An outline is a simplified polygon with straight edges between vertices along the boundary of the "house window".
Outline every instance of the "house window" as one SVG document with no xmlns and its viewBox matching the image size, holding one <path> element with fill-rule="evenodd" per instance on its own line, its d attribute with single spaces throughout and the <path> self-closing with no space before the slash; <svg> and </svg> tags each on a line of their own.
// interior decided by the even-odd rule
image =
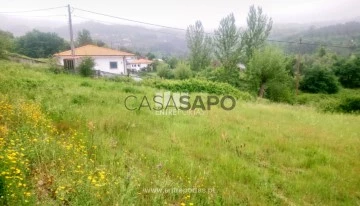
<svg viewBox="0 0 360 206">
<path fill-rule="evenodd" d="M 110 69 L 117 69 L 118 67 L 117 62 L 110 62 Z"/>
<path fill-rule="evenodd" d="M 63 60 L 64 66 L 64 68 L 68 70 L 74 70 L 75 66 L 75 64 L 74 59 L 65 59 Z"/>
<path fill-rule="evenodd" d="M 140 64 L 138 64 L 138 67 L 140 67 Z"/>
</svg>

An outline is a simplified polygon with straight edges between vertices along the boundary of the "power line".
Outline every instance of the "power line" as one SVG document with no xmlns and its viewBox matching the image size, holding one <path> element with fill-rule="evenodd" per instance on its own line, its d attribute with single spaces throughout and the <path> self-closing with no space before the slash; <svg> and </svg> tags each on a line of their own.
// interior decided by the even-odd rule
<svg viewBox="0 0 360 206">
<path fill-rule="evenodd" d="M 114 22 L 99 20 L 95 19 L 81 16 L 77 15 L 73 15 L 73 17 L 78 18 L 89 20 L 101 23 L 110 24 L 117 24 Z M 165 31 L 155 30 L 150 30 L 152 31 L 156 31 L 154 32 L 160 33 L 172 35 L 176 34 L 177 33 L 163 32 Z M 120 23 L 119 25 L 121 25 Z"/>
<path fill-rule="evenodd" d="M 274 42 L 283 43 L 294 44 L 298 44 L 299 42 L 288 41 L 278 40 L 268 39 L 265 41 Z"/>
<path fill-rule="evenodd" d="M 105 16 L 122 20 L 132 22 L 148 25 L 160 27 L 171 29 L 183 31 L 186 31 L 186 29 L 181 28 L 173 27 L 157 24 L 151 23 L 135 20 L 130 19 L 126 18 L 119 17 L 111 15 L 101 13 L 87 10 L 82 9 L 74 7 L 72 8 L 82 11 L 99 15 L 104 16 Z"/>
<path fill-rule="evenodd" d="M 276 40 L 269 39 L 266 41 L 273 42 L 283 43 L 294 44 L 308 45 L 319 46 L 329 47 L 340 48 L 348 48 L 346 49 L 356 48 L 356 46 L 346 46 L 336 45 L 324 43 L 314 43 L 300 42 L 302 43 L 292 41 L 288 41 Z"/>
<path fill-rule="evenodd" d="M 8 15 L 6 16 L 17 17 L 41 17 L 39 18 L 44 17 L 63 17 L 68 15 L 50 15 L 36 16 L 21 15 Z"/>
<path fill-rule="evenodd" d="M 65 8 L 67 6 L 61 6 L 59 7 L 53 7 L 49 8 L 37 9 L 33 10 L 21 11 L 16 11 L 4 12 L 0 12 L 0 13 L 4 14 L 11 13 L 27 13 L 31 12 L 44 11 L 57 9 L 61 8 Z"/>
<path fill-rule="evenodd" d="M 118 19 L 126 21 L 138 23 L 148 25 L 160 27 L 164 28 L 177 30 L 182 31 L 186 31 L 186 29 L 181 28 L 173 27 L 157 24 L 141 21 L 124 18 L 106 14 L 92 11 L 87 10 L 78 8 L 73 8 L 82 11 L 99 15 L 109 17 Z M 355 48 L 355 46 L 353 47 L 349 46 L 333 45 L 334 44 L 314 43 L 302 42 L 299 44 L 305 45 L 323 46 L 325 47 L 344 48 L 350 49 L 351 48 Z M 292 41 L 276 40 L 270 39 L 268 39 L 265 41 L 283 43 L 294 44 L 298 44 L 300 43 L 298 42 Z M 210 35 L 214 35 L 214 33 L 206 33 L 205 31 L 205 33 Z M 84 17 L 79 17 L 82 18 Z"/>
<path fill-rule="evenodd" d="M 159 27 L 176 30 L 181 31 L 187 31 L 186 29 L 175 27 L 152 23 L 136 20 L 120 17 L 102 13 L 83 9 L 74 7 L 72 7 L 72 9 L 76 9 L 80 11 L 108 17 L 131 22 L 147 25 Z M 354 48 L 358 48 L 355 46 L 348 46 L 336 45 L 324 43 L 317 43 L 301 42 L 301 43 L 293 41 L 275 40 L 271 39 L 267 39 L 266 41 L 271 42 L 283 43 L 292 44 L 299 44 L 306 45 L 321 46 L 328 47 L 353 49 Z M 1 12 L 0 13 L 0 14 L 4 14 L 9 13 L 9 14 L 14 13 L 24 13 L 40 11 L 44 11 L 58 9 L 68 7 L 66 6 L 59 6 L 61 7 L 56 7 L 40 9 L 31 10 L 23 11 Z M 102 22 L 99 20 L 95 20 L 90 18 L 74 15 L 75 17 L 92 20 Z M 172 34 L 166 32 L 160 31 L 155 31 L 161 33 Z M 214 33 L 210 33 L 204 32 L 209 35 L 214 35 Z M 51 17 L 49 16 L 43 16 L 46 17 Z M 106 22 L 109 23 L 111 22 Z"/>
</svg>

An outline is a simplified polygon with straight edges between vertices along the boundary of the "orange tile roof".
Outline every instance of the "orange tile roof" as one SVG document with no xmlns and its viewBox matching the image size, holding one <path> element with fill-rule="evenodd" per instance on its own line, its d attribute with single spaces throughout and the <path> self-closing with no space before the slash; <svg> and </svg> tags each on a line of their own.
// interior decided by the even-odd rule
<svg viewBox="0 0 360 206">
<path fill-rule="evenodd" d="M 151 64 L 153 61 L 146 59 L 136 59 L 134 60 L 129 60 L 127 61 L 131 64 Z"/>
<path fill-rule="evenodd" d="M 86 45 L 81 47 L 75 48 L 75 56 L 135 56 L 134 54 L 121 51 L 117 50 L 110 49 L 108 48 L 100 47 L 93 45 Z M 71 56 L 71 50 L 67 50 L 69 51 L 66 51 L 55 54 L 55 56 Z"/>
</svg>

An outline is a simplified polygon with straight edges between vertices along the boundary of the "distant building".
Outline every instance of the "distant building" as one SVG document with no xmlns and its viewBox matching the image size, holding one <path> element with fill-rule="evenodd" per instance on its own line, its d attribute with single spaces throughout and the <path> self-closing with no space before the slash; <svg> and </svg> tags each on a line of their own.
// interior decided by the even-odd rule
<svg viewBox="0 0 360 206">
<path fill-rule="evenodd" d="M 128 71 L 135 72 L 143 71 L 152 70 L 151 64 L 152 66 L 153 61 L 146 59 L 132 59 L 127 61 L 127 67 Z"/>
<path fill-rule="evenodd" d="M 94 69 L 101 75 L 128 75 L 128 62 L 136 59 L 135 54 L 130 53 L 97 46 L 93 45 L 87 45 L 85 46 L 79 47 L 74 50 L 75 55 L 73 57 L 71 54 L 71 50 L 66 51 L 58 53 L 54 55 L 58 60 L 59 64 L 63 65 L 66 69 L 74 69 L 81 62 L 83 57 L 90 57 L 94 59 L 95 65 Z"/>
<path fill-rule="evenodd" d="M 238 63 L 237 66 L 240 70 L 245 70 L 246 68 L 246 66 L 244 64 L 240 63 Z"/>
</svg>

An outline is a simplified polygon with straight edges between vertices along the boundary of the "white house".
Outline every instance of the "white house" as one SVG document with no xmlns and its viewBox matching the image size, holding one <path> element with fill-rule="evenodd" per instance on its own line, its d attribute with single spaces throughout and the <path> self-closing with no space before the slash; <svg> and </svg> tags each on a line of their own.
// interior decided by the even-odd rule
<svg viewBox="0 0 360 206">
<path fill-rule="evenodd" d="M 127 61 L 127 67 L 129 71 L 134 72 L 138 72 L 146 69 L 150 67 L 149 66 L 153 63 L 153 61 L 146 59 L 131 59 Z"/>
<path fill-rule="evenodd" d="M 66 51 L 58 53 L 54 55 L 58 60 L 60 64 L 64 66 L 65 68 L 74 69 L 74 67 L 80 63 L 82 58 L 86 57 L 90 57 L 94 59 L 95 63 L 94 69 L 102 73 L 107 74 L 105 73 L 114 74 L 127 74 L 127 61 L 130 61 L 136 58 L 134 54 L 102 47 L 100 47 L 93 45 L 87 45 L 74 49 L 74 56 L 71 55 L 71 50 Z"/>
</svg>

